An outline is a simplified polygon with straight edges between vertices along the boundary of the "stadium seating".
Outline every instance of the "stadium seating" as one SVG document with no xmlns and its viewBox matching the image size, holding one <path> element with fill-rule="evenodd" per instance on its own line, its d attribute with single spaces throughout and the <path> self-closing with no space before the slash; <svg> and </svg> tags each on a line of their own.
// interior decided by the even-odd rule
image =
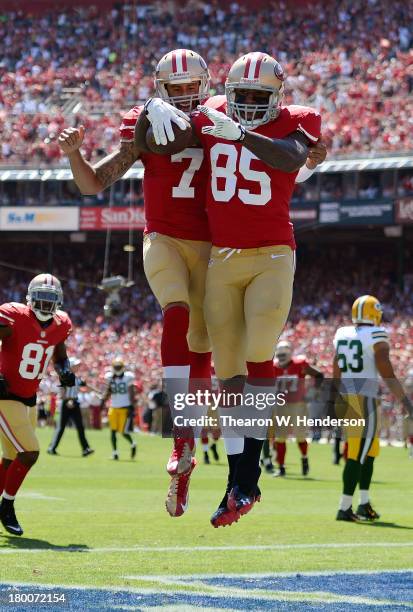
<svg viewBox="0 0 413 612">
<path fill-rule="evenodd" d="M 391 257 L 365 256 L 370 251 L 368 246 L 353 250 L 326 245 L 322 247 L 304 247 L 299 254 L 295 283 L 293 306 L 284 335 L 292 342 L 296 352 L 303 353 L 326 372 L 331 373 L 333 354 L 332 339 L 338 326 L 348 321 L 352 303 L 358 295 L 369 292 L 377 295 L 384 305 L 384 323 L 390 332 L 395 353 L 391 355 L 399 375 L 405 376 L 411 367 L 410 357 L 413 346 L 413 328 L 410 323 L 413 313 L 411 280 L 406 278 L 404 290 L 399 290 L 393 279 L 394 271 Z M 111 319 L 105 319 L 103 312 L 105 296 L 98 288 L 103 260 L 102 251 L 81 245 L 55 247 L 54 273 L 62 279 L 64 290 L 64 308 L 71 315 L 75 331 L 69 343 L 70 350 L 82 359 L 85 375 L 99 385 L 103 383 L 104 371 L 115 354 L 123 353 L 141 381 L 145 392 L 161 378 L 160 360 L 161 312 L 146 281 L 139 261 L 133 288 L 121 290 L 122 304 L 120 315 Z M 11 301 L 24 301 L 30 274 L 11 270 L 0 265 L 0 303 Z M 8 261 L 17 260 L 17 252 L 21 262 L 40 261 L 45 257 L 45 246 L 8 245 Z M 111 267 L 113 273 L 122 273 L 126 263 L 125 258 L 113 248 Z M 327 270 L 320 265 L 321 255 L 324 259 L 336 263 Z M 338 277 L 337 270 L 347 271 Z"/>
<path fill-rule="evenodd" d="M 83 148 L 88 159 L 95 160 L 112 150 L 118 144 L 118 127 L 122 113 L 151 94 L 153 68 L 161 54 L 175 47 L 193 47 L 209 61 L 213 92 L 222 93 L 228 67 L 236 57 L 259 46 L 279 58 L 288 73 L 286 103 L 312 104 L 322 111 L 324 137 L 333 156 L 369 152 L 413 150 L 411 119 L 413 112 L 412 33 L 407 26 L 413 19 L 412 3 L 389 3 L 384 0 L 363 0 L 355 4 L 344 0 L 332 3 L 319 0 L 296 7 L 287 3 L 268 4 L 258 13 L 251 12 L 249 7 L 235 2 L 209 5 L 151 3 L 147 5 L 120 4 L 105 10 L 90 6 L 51 10 L 33 15 L 20 11 L 0 13 L 0 35 L 3 42 L 3 52 L 0 61 L 0 129 L 2 133 L 0 164 L 51 165 L 64 162 L 55 138 L 64 125 L 83 123 L 87 129 Z"/>
</svg>

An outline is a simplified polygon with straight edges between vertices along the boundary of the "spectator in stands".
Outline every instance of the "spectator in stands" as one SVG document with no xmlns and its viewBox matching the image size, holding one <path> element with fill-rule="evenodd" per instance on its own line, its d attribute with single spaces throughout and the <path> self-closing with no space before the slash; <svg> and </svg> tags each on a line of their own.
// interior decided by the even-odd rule
<svg viewBox="0 0 413 612">
<path fill-rule="evenodd" d="M 20 10 L 1 12 L 0 31 L 3 47 L 0 62 L 0 129 L 2 133 L 0 163 L 50 165 L 62 162 L 55 138 L 65 124 L 84 124 L 87 129 L 83 147 L 87 158 L 95 162 L 95 156 L 103 156 L 117 146 L 119 121 L 124 111 L 150 95 L 152 88 L 151 74 L 158 54 L 180 46 L 195 48 L 209 62 L 213 91 L 221 94 L 228 69 L 236 57 L 259 46 L 280 59 L 288 74 L 286 103 L 310 104 L 322 110 L 324 139 L 332 155 L 371 152 L 413 150 L 413 133 L 411 126 L 413 103 L 412 32 L 409 26 L 413 21 L 413 4 L 372 0 L 323 2 L 316 0 L 311 3 L 269 3 L 256 12 L 250 10 L 252 2 L 226 3 L 207 2 L 167 3 L 153 2 L 144 6 L 120 3 L 111 8 L 102 9 L 90 4 L 29 15 Z"/>
</svg>

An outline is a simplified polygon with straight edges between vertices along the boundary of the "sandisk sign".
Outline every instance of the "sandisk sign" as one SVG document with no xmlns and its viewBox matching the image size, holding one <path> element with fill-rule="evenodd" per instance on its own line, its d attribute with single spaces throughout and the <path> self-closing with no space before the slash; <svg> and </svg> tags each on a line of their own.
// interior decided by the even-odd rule
<svg viewBox="0 0 413 612">
<path fill-rule="evenodd" d="M 86 207 L 80 209 L 80 220 L 79 227 L 80 231 L 103 230 L 110 228 L 116 230 L 138 229 L 143 230 L 145 225 L 145 220 L 143 208 L 133 207 Z"/>
</svg>

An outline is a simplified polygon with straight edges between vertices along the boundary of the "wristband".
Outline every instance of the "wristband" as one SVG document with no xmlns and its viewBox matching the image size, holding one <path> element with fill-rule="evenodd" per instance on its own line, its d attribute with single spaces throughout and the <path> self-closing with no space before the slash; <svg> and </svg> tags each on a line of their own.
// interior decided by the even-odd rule
<svg viewBox="0 0 413 612">
<path fill-rule="evenodd" d="M 314 173 L 315 169 L 310 169 L 304 164 L 300 169 L 295 179 L 295 183 L 300 183 L 305 181 Z"/>
<path fill-rule="evenodd" d="M 239 125 L 239 127 L 241 134 L 239 138 L 238 137 L 237 142 L 241 142 L 245 139 L 246 133 L 246 129 L 241 125 Z"/>
</svg>

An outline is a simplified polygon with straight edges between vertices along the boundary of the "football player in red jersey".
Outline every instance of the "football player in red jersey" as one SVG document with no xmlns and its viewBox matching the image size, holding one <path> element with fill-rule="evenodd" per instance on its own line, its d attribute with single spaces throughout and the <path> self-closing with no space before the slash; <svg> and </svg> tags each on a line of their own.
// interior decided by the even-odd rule
<svg viewBox="0 0 413 612">
<path fill-rule="evenodd" d="M 307 413 L 305 399 L 306 392 L 305 383 L 306 375 L 314 378 L 317 386 L 320 386 L 324 378 L 323 373 L 315 367 L 310 365 L 304 356 L 293 357 L 291 344 L 286 341 L 282 341 L 277 344 L 275 355 L 274 370 L 276 382 L 276 392 L 286 394 L 286 405 L 278 405 L 275 412 L 282 422 L 282 417 L 292 416 L 293 431 L 301 453 L 302 469 L 303 477 L 309 473 L 308 450 L 308 444 L 306 438 L 306 427 L 298 422 L 298 418 L 305 417 Z M 289 428 L 277 423 L 275 427 L 275 445 L 278 470 L 274 476 L 285 476 L 285 470 L 286 440 Z"/>
<path fill-rule="evenodd" d="M 295 266 L 295 241 L 289 214 L 289 205 L 298 171 L 305 164 L 310 147 L 320 139 L 321 120 L 319 113 L 309 107 L 281 105 L 284 87 L 284 73 L 278 62 L 267 54 L 258 52 L 245 54 L 235 62 L 229 72 L 225 87 L 227 95 L 212 98 L 191 117 L 195 143 L 200 143 L 206 154 L 210 178 L 206 192 L 207 209 L 212 241 L 211 256 L 207 275 L 204 307 L 208 331 L 211 340 L 217 377 L 229 383 L 248 373 L 244 394 L 274 390 L 273 348 L 285 324 L 290 307 Z M 227 491 L 211 521 L 214 526 L 230 524 L 251 509 L 257 496 L 257 485 L 260 473 L 259 462 L 263 441 L 259 435 L 249 437 L 235 436 L 228 445 L 229 476 Z M 239 355 L 245 356 L 243 367 L 239 368 Z"/>
<path fill-rule="evenodd" d="M 155 155 L 146 149 L 144 137 L 141 149 L 134 142 L 135 127 L 139 123 L 146 135 L 152 115 L 158 111 L 163 118 L 162 130 L 154 130 L 154 137 L 160 142 L 166 142 L 166 135 L 173 139 L 171 121 L 185 126 L 178 112 L 190 112 L 197 104 L 206 102 L 209 94 L 209 74 L 206 64 L 200 55 L 191 50 L 179 49 L 168 53 L 159 61 L 155 74 L 155 87 L 158 98 L 151 98 L 145 105 L 134 107 L 124 116 L 120 130 L 120 148 L 92 167 L 83 157 L 80 151 L 84 135 L 84 128 L 68 128 L 58 137 L 61 148 L 68 155 L 75 180 L 82 194 L 97 194 L 123 175 L 140 158 L 145 168 L 143 184 L 146 225 L 144 237 L 144 268 L 149 283 L 163 311 L 163 331 L 161 345 L 161 357 L 166 383 L 175 388 L 168 395 L 173 396 L 174 392 L 188 392 L 188 379 L 210 379 L 210 345 L 203 314 L 203 307 L 206 271 L 210 252 L 210 235 L 205 207 L 205 194 L 207 174 L 203 151 L 200 146 L 187 149 L 176 155 Z M 194 456 L 194 437 L 185 432 L 178 432 L 174 440 L 174 447 L 167 466 L 171 479 L 166 504 L 170 516 L 181 516 L 187 507 L 187 496 L 190 475 L 196 464 Z"/>
<path fill-rule="evenodd" d="M 14 507 L 15 497 L 26 475 L 37 460 L 39 453 L 39 445 L 35 434 L 36 416 L 36 395 L 41 379 L 45 376 L 49 362 L 53 361 L 62 385 L 72 387 L 75 383 L 75 377 L 71 370 L 64 343 L 72 330 L 72 324 L 67 314 L 59 309 L 63 303 L 63 295 L 61 285 L 57 278 L 49 274 L 40 274 L 30 281 L 27 296 L 27 305 L 13 302 L 0 305 L 0 337 L 1 341 L 0 362 L 0 436 L 2 448 L 2 461 L 0 465 L 0 490 L 2 497 L 0 508 L 0 520 L 6 530 L 13 535 L 22 535 L 23 531 L 16 518 Z"/>
</svg>

